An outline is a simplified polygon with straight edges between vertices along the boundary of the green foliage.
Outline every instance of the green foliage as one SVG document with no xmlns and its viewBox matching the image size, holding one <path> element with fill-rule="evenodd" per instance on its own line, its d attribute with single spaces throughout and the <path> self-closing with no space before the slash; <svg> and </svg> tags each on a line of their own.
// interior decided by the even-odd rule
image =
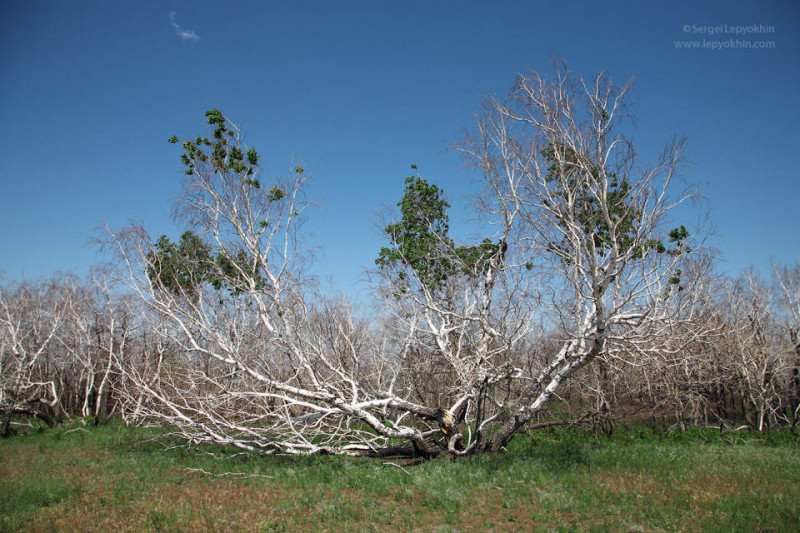
<svg viewBox="0 0 800 533">
<path fill-rule="evenodd" d="M 488 260 L 500 250 L 501 244 L 493 243 L 490 239 L 486 238 L 476 245 L 470 246 L 462 246 L 456 247 L 454 251 L 456 256 L 460 260 L 462 269 L 468 274 L 477 275 L 485 271 L 488 264 Z"/>
<path fill-rule="evenodd" d="M 171 293 L 195 296 L 204 284 L 216 290 L 227 289 L 234 295 L 247 290 L 265 288 L 266 282 L 258 266 L 242 248 L 233 253 L 217 249 L 206 243 L 191 230 L 185 232 L 177 243 L 172 242 L 165 236 L 161 236 L 154 244 L 148 258 L 147 276 L 153 283 L 157 282 Z M 268 192 L 262 190 L 262 184 L 258 176 L 260 157 L 254 147 L 246 147 L 221 111 L 215 108 L 204 113 L 208 124 L 212 126 L 211 137 L 197 136 L 194 140 L 183 140 L 181 158 L 186 175 L 210 179 L 214 175 L 241 180 L 241 185 L 246 194 L 265 194 L 269 203 L 278 202 L 285 197 L 284 191 L 277 186 L 271 187 Z M 259 223 L 262 231 L 270 225 L 267 219 Z M 181 142 L 177 136 L 171 136 L 168 141 L 173 144 Z M 294 170 L 299 173 L 304 172 L 300 166 Z"/>
<path fill-rule="evenodd" d="M 255 149 L 251 147 L 244 151 L 235 138 L 235 132 L 227 127 L 227 118 L 216 108 L 205 112 L 207 123 L 213 126 L 212 138 L 199 136 L 192 140 L 187 140 L 182 143 L 184 151 L 181 157 L 187 175 L 193 175 L 199 163 L 210 163 L 212 171 L 222 173 L 232 172 L 242 175 L 245 183 L 257 188 L 261 186 L 257 179 L 247 178 L 256 172 L 259 164 L 259 156 Z M 179 142 L 178 136 L 172 136 L 168 141 L 174 144 Z"/>
<path fill-rule="evenodd" d="M 262 184 L 256 176 L 259 170 L 260 156 L 254 147 L 246 147 L 233 129 L 228 127 L 228 122 L 222 112 L 215 108 L 206 112 L 207 121 L 213 128 L 211 138 L 198 136 L 193 140 L 186 140 L 182 142 L 183 151 L 181 158 L 186 175 L 193 175 L 199 172 L 206 177 L 214 173 L 224 176 L 238 175 L 243 185 L 250 189 L 260 189 Z M 276 186 L 270 189 L 269 198 L 270 202 L 279 200 L 285 196 Z M 171 136 L 168 141 L 173 144 L 180 142 L 178 136 Z M 299 174 L 305 170 L 299 166 L 294 169 Z"/>
<path fill-rule="evenodd" d="M 284 198 L 285 194 L 282 189 L 274 185 L 270 190 L 269 194 L 267 197 L 270 202 L 275 202 L 280 200 Z"/>
<path fill-rule="evenodd" d="M 256 279 L 256 289 L 262 289 L 266 284 L 257 267 L 253 265 L 246 252 L 240 248 L 234 256 L 221 252 L 215 252 L 211 246 L 203 242 L 201 238 L 191 231 L 185 231 L 178 243 L 173 243 L 163 234 L 155 243 L 148 257 L 147 275 L 151 282 L 158 283 L 171 293 L 178 295 L 196 296 L 203 284 L 208 284 L 216 290 L 227 288 L 231 294 L 235 295 L 250 289 L 246 277 Z"/>
<path fill-rule="evenodd" d="M 402 221 L 388 225 L 384 230 L 393 246 L 381 248 L 376 264 L 381 268 L 389 268 L 397 264 L 406 264 L 412 269 L 422 283 L 432 290 L 439 289 L 452 272 L 453 266 L 446 252 L 454 246 L 448 236 L 448 218 L 446 211 L 449 205 L 438 187 L 417 176 L 410 176 L 405 181 L 405 192 L 398 205 L 401 209 Z"/>
<path fill-rule="evenodd" d="M 378 267 L 386 271 L 401 266 L 407 266 L 428 290 L 436 291 L 442 288 L 449 277 L 459 273 L 476 276 L 485 269 L 488 259 L 497 252 L 499 246 L 486 239 L 475 246 L 456 246 L 449 236 L 449 223 L 447 210 L 450 206 L 444 197 L 443 191 L 418 175 L 406 177 L 404 194 L 398 205 L 401 211 L 401 221 L 387 226 L 384 231 L 392 246 L 382 248 L 375 262 Z M 404 284 L 408 281 L 406 275 L 402 270 L 397 273 L 397 280 Z"/>
<path fill-rule="evenodd" d="M 187 231 L 182 234 L 179 243 L 173 243 L 163 234 L 154 244 L 153 249 L 148 256 L 147 276 L 153 282 L 158 282 L 166 289 L 175 294 L 195 294 L 201 284 L 208 281 L 213 277 L 214 265 L 211 248 L 203 242 L 201 238 L 191 231 Z"/>
<path fill-rule="evenodd" d="M 661 239 L 652 238 L 637 244 L 637 224 L 641 217 L 641 210 L 631 204 L 632 189 L 630 183 L 616 174 L 585 160 L 571 147 L 558 144 L 551 144 L 540 152 L 549 169 L 544 180 L 552 186 L 554 196 L 558 198 L 573 198 L 575 203 L 574 220 L 580 225 L 587 240 L 587 247 L 594 249 L 599 255 L 604 256 L 616 248 L 621 256 L 631 252 L 634 258 L 641 259 L 650 249 L 660 254 L 665 253 L 676 255 L 690 251 L 683 243 L 690 233 L 683 225 L 669 232 L 669 243 L 674 245 L 669 249 Z M 592 186 L 601 183 L 606 186 L 604 206 Z M 565 242 L 562 257 L 570 256 Z M 602 110 L 601 119 L 608 120 L 606 110 Z"/>
<path fill-rule="evenodd" d="M 233 257 L 222 253 L 216 253 L 215 260 L 217 271 L 209 280 L 214 289 L 219 290 L 226 286 L 231 294 L 237 295 L 250 290 L 249 280 L 254 280 L 253 290 L 263 290 L 267 285 L 266 280 L 258 267 L 243 249 L 239 249 Z"/>
</svg>

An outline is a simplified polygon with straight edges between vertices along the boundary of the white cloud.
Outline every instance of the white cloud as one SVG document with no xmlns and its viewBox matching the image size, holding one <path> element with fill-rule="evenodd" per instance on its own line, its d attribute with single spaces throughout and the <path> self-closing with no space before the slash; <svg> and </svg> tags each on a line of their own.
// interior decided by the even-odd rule
<svg viewBox="0 0 800 533">
<path fill-rule="evenodd" d="M 183 40 L 199 40 L 200 38 L 194 31 L 182 29 L 180 25 L 175 22 L 176 11 L 169 12 L 169 17 L 171 26 L 175 29 L 177 35 Z"/>
</svg>

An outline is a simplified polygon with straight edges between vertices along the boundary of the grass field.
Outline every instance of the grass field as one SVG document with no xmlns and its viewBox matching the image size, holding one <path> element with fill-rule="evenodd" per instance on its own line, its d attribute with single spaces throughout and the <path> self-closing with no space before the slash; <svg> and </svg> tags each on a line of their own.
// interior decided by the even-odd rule
<svg viewBox="0 0 800 533">
<path fill-rule="evenodd" d="M 52 429 L 0 441 L 0 531 L 18 531 L 575 531 L 797 531 L 800 526 L 800 440 L 789 432 L 761 435 L 749 432 L 727 433 L 695 431 L 666 438 L 654 436 L 647 430 L 630 430 L 595 442 L 591 436 L 572 431 L 520 437 L 506 454 L 457 460 L 439 459 L 418 464 L 324 456 L 304 458 L 237 455 L 222 449 L 167 448 L 152 430 L 132 429 L 113 423 L 99 428 L 76 426 Z"/>
</svg>

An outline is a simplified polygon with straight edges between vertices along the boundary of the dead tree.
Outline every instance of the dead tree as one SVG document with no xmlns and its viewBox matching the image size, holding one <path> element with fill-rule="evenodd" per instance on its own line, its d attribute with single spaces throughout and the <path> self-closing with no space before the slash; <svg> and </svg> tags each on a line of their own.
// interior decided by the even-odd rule
<svg viewBox="0 0 800 533">
<path fill-rule="evenodd" d="M 686 256 L 702 254 L 684 226 L 675 226 L 669 214 L 696 193 L 692 187 L 676 189 L 684 140 L 674 141 L 652 167 L 639 162 L 622 132 L 628 86 L 616 87 L 603 75 L 587 83 L 558 68 L 552 81 L 535 75 L 520 77 L 507 101 L 489 100 L 471 135 L 457 146 L 481 170 L 486 187 L 479 199 L 480 214 L 496 233 L 478 245 L 458 247 L 435 231 L 423 261 L 397 246 L 390 273 L 379 286 L 383 300 L 380 330 L 366 325 L 345 302 L 324 298 L 304 268 L 309 257 L 300 223 L 311 205 L 302 192 L 308 174 L 297 165 L 283 178 L 268 183 L 261 172 L 258 153 L 245 143 L 239 128 L 214 109 L 208 113 L 212 137 L 183 141 L 184 192 L 175 212 L 188 229 L 179 242 L 152 238 L 139 226 L 111 233 L 109 244 L 116 252 L 127 283 L 143 305 L 142 322 L 150 336 L 149 349 L 121 363 L 123 412 L 130 422 L 164 422 L 193 442 L 214 442 L 266 453 L 383 455 L 396 452 L 430 456 L 445 450 L 458 455 L 502 450 L 519 430 L 540 414 L 574 373 L 602 354 L 617 363 L 658 353 L 679 353 L 681 344 L 662 342 L 684 322 L 696 320 L 695 290 L 703 275 L 686 267 Z M 425 354 L 430 354 L 446 378 L 435 402 L 417 396 L 408 379 Z M 535 341 L 545 329 L 562 333 L 556 350 L 539 350 Z M 430 277 L 425 260 L 447 273 Z"/>
</svg>

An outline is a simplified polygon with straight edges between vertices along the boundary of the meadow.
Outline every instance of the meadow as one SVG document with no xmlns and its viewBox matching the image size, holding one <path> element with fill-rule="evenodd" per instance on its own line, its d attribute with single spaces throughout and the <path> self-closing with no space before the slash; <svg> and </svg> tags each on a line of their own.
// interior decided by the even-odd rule
<svg viewBox="0 0 800 533">
<path fill-rule="evenodd" d="M 0 440 L 0 531 L 554 531 L 795 531 L 800 520 L 800 437 L 788 431 L 768 433 L 696 430 L 664 436 L 643 428 L 630 428 L 600 439 L 577 429 L 520 435 L 506 453 L 462 459 L 443 458 L 421 462 L 323 456 L 279 457 L 240 454 L 224 448 L 190 447 L 154 429 L 129 428 L 114 422 L 98 427 L 80 424 L 40 430 Z"/>
</svg>

